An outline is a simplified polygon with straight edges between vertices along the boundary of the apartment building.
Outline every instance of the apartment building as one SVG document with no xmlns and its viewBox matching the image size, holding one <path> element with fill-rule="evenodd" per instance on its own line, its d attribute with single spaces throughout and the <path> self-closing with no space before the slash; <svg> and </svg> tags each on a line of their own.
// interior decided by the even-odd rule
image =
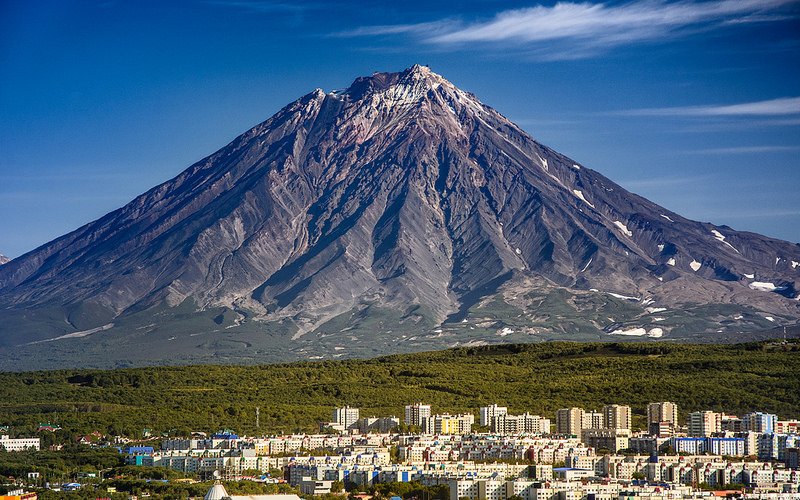
<svg viewBox="0 0 800 500">
<path fill-rule="evenodd" d="M 672 402 L 657 402 L 648 404 L 647 409 L 647 421 L 649 433 L 659 437 L 669 437 L 674 435 L 678 426 L 678 406 Z"/>
<path fill-rule="evenodd" d="M 607 405 L 602 408 L 604 427 L 609 429 L 630 430 L 631 426 L 631 410 L 630 406 L 613 404 L 611 405 Z"/>
<path fill-rule="evenodd" d="M 700 411 L 687 414 L 687 431 L 689 436 L 696 437 L 707 437 L 714 433 L 720 432 L 721 428 L 722 414 L 711 411 Z"/>
<path fill-rule="evenodd" d="M 359 418 L 359 409 L 346 406 L 342 408 L 335 408 L 333 411 L 332 423 L 341 425 L 345 429 L 356 428 Z"/>
<path fill-rule="evenodd" d="M 583 424 L 584 410 L 581 408 L 573 407 L 571 408 L 559 409 L 556 413 L 556 433 L 566 435 L 580 436 L 581 429 L 583 428 Z"/>
<path fill-rule="evenodd" d="M 525 414 L 519 415 L 511 415 L 503 414 L 493 417 L 491 423 L 491 431 L 500 434 L 509 435 L 513 435 L 525 433 L 534 434 L 550 434 L 550 420 L 526 412 Z"/>
<path fill-rule="evenodd" d="M 404 411 L 404 421 L 406 425 L 412 425 L 420 427 L 424 427 L 426 419 L 432 415 L 431 406 L 420 402 L 410 405 L 406 405 Z"/>
<path fill-rule="evenodd" d="M 39 452 L 40 448 L 40 438 L 19 438 L 15 439 L 11 438 L 7 435 L 0 435 L 0 447 L 8 451 L 23 451 L 27 449 L 33 449 Z"/>
<path fill-rule="evenodd" d="M 493 404 L 485 407 L 480 407 L 480 425 L 483 426 L 492 425 L 493 418 L 497 416 L 506 415 L 508 412 L 507 407 L 503 407 Z"/>
<path fill-rule="evenodd" d="M 753 412 L 743 416 L 742 420 L 744 431 L 751 431 L 759 433 L 772 433 L 776 431 L 777 423 L 778 419 L 777 415 L 758 412 Z"/>
<path fill-rule="evenodd" d="M 470 414 L 452 415 L 445 414 L 443 415 L 435 415 L 427 417 L 424 422 L 423 428 L 425 433 L 430 434 L 468 434 L 471 430 L 474 420 L 474 415 Z"/>
<path fill-rule="evenodd" d="M 583 415 L 582 422 L 582 429 L 597 429 L 606 427 L 605 422 L 604 416 L 602 412 L 594 411 L 585 411 Z"/>
</svg>

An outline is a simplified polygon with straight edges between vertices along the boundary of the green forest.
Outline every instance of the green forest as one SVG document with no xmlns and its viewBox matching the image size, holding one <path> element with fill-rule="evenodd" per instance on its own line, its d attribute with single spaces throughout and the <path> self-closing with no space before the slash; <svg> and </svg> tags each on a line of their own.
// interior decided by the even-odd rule
<svg viewBox="0 0 800 500">
<path fill-rule="evenodd" d="M 631 405 L 635 424 L 642 425 L 646 404 L 657 401 L 677 402 L 682 418 L 690 411 L 713 410 L 735 415 L 751 411 L 775 412 L 781 419 L 800 418 L 800 342 L 791 340 L 730 345 L 651 343 L 580 343 L 562 342 L 484 346 L 412 354 L 392 355 L 373 359 L 309 362 L 252 366 L 206 365 L 98 370 L 63 370 L 28 372 L 0 372 L 0 426 L 6 426 L 11 437 L 41 436 L 43 446 L 57 442 L 68 442 L 91 432 L 140 438 L 147 429 L 156 439 L 164 435 L 186 436 L 192 431 L 214 432 L 224 428 L 249 435 L 317 431 L 319 422 L 331 420 L 332 408 L 347 405 L 360 408 L 361 416 L 402 416 L 404 405 L 419 401 L 433 405 L 433 412 L 477 412 L 479 407 L 494 403 L 508 407 L 510 413 L 529 412 L 552 418 L 558 408 L 577 406 L 592 410 L 611 403 Z M 35 432 L 41 422 L 62 428 L 55 432 Z"/>
</svg>

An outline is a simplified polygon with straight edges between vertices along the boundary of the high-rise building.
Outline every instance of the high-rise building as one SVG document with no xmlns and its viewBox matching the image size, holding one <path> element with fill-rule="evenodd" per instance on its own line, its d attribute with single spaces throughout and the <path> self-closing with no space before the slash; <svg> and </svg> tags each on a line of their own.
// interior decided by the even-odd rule
<svg viewBox="0 0 800 500">
<path fill-rule="evenodd" d="M 410 405 L 405 405 L 405 424 L 417 426 L 424 428 L 426 419 L 430 417 L 432 413 L 430 405 L 427 405 L 420 402 Z"/>
<path fill-rule="evenodd" d="M 723 413 L 721 417 L 721 423 L 720 432 L 732 432 L 737 433 L 747 431 L 744 427 L 742 419 L 737 417 L 733 415 L 727 415 Z"/>
<path fill-rule="evenodd" d="M 753 412 L 742 416 L 742 423 L 745 431 L 751 431 L 759 433 L 773 433 L 776 429 L 778 419 L 777 415 L 771 414 L 767 414 L 760 412 Z"/>
<path fill-rule="evenodd" d="M 648 424 L 657 424 L 661 422 L 668 422 L 674 425 L 678 425 L 678 408 L 676 404 L 671 402 L 657 402 L 648 404 L 647 409 L 647 420 Z"/>
<path fill-rule="evenodd" d="M 648 429 L 651 435 L 655 435 L 659 437 L 669 437 L 674 435 L 678 424 L 678 408 L 676 404 L 671 402 L 657 402 L 653 403 L 649 403 L 647 407 L 647 419 Z"/>
<path fill-rule="evenodd" d="M 342 408 L 335 408 L 333 411 L 333 416 L 332 423 L 341 425 L 345 429 L 353 428 L 357 426 L 359 418 L 359 409 L 346 406 Z"/>
<path fill-rule="evenodd" d="M 721 426 L 722 414 L 710 411 L 703 411 L 701 412 L 692 412 L 687 415 L 687 431 L 689 436 L 696 437 L 707 437 L 714 433 L 721 431 Z"/>
<path fill-rule="evenodd" d="M 604 406 L 602 409 L 604 420 L 604 427 L 611 429 L 631 429 L 631 410 L 630 406 L 612 404 Z"/>
<path fill-rule="evenodd" d="M 507 407 L 501 407 L 493 403 L 492 405 L 484 407 L 480 407 L 480 425 L 482 426 L 491 425 L 493 417 L 501 415 L 507 415 Z"/>
<path fill-rule="evenodd" d="M 582 424 L 582 429 L 599 429 L 605 427 L 604 420 L 604 416 L 602 412 L 594 411 L 587 411 L 583 413 Z"/>
<path fill-rule="evenodd" d="M 581 408 L 574 407 L 556 410 L 556 432 L 560 434 L 580 436 L 583 423 L 584 410 Z"/>
</svg>

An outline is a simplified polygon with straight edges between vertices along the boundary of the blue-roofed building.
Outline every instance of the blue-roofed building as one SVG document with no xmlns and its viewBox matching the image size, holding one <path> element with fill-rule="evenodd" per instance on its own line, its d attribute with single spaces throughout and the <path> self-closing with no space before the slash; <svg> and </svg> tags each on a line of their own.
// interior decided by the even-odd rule
<svg viewBox="0 0 800 500">
<path fill-rule="evenodd" d="M 670 439 L 670 444 L 677 453 L 684 453 L 694 455 L 698 455 L 703 454 L 706 450 L 707 439 L 703 437 L 675 437 Z"/>
<path fill-rule="evenodd" d="M 740 456 L 744 456 L 745 452 L 745 442 L 744 438 L 734 438 L 712 437 L 707 439 L 706 449 L 712 454 L 717 455 Z"/>
<path fill-rule="evenodd" d="M 154 448 L 149 446 L 145 446 L 137 447 L 131 446 L 133 447 L 126 447 L 124 450 L 125 453 L 133 455 L 154 455 Z"/>
</svg>

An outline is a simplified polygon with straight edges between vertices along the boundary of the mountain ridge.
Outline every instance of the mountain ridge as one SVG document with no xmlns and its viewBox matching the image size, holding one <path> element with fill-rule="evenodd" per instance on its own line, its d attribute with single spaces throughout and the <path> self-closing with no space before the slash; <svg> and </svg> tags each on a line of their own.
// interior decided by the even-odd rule
<svg viewBox="0 0 800 500">
<path fill-rule="evenodd" d="M 183 304 L 198 311 L 220 310 L 225 329 L 280 323 L 293 342 L 342 316 L 376 308 L 399 311 L 402 323 L 416 322 L 429 334 L 445 323 L 461 322 L 497 296 L 536 321 L 531 290 L 564 288 L 578 294 L 603 293 L 637 303 L 642 311 L 718 302 L 750 308 L 756 317 L 714 319 L 722 330 L 762 328 L 796 322 L 800 315 L 795 284 L 800 276 L 800 245 L 690 220 L 627 191 L 596 172 L 540 144 L 505 117 L 427 68 L 417 65 L 400 73 L 381 73 L 356 79 L 348 89 L 327 93 L 317 88 L 169 181 L 151 189 L 127 205 L 0 268 L 0 306 L 5 314 L 19 318 L 23 311 L 50 308 L 56 321 L 34 332 L 0 333 L 0 346 L 8 347 L 94 329 L 164 304 L 173 311 Z M 645 330 L 658 337 L 672 333 L 651 318 Z M 594 320 L 598 333 L 619 322 Z"/>
</svg>

